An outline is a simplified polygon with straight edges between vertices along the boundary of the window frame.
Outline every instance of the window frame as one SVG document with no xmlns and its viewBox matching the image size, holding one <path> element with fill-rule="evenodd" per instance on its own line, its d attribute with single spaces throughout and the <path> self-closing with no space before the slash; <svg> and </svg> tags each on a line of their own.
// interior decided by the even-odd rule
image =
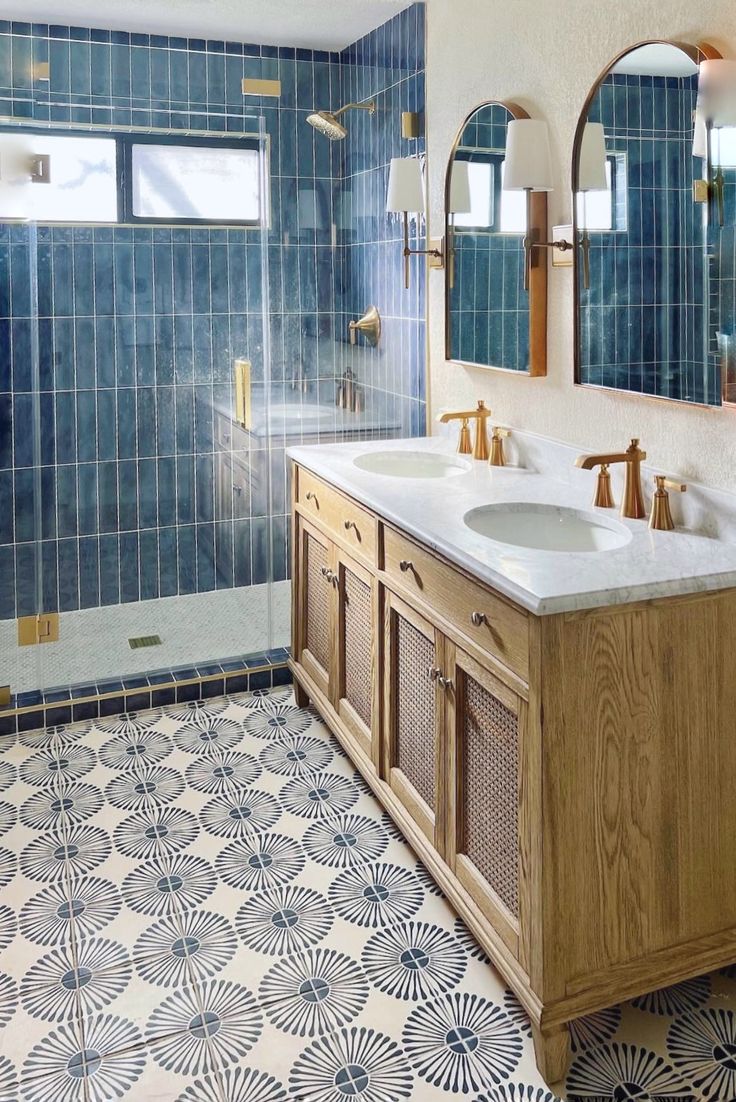
<svg viewBox="0 0 736 1102">
<path fill-rule="evenodd" d="M 160 133 L 150 129 L 142 133 L 104 128 L 33 126 L 22 125 L 0 126 L 0 134 L 22 134 L 72 138 L 107 139 L 116 143 L 116 170 L 115 175 L 117 218 L 115 222 L 81 221 L 62 218 L 37 220 L 39 225 L 78 226 L 160 226 L 227 227 L 247 229 L 264 229 L 270 224 L 270 172 L 259 178 L 259 188 L 262 192 L 262 219 L 247 220 L 181 217 L 156 218 L 137 216 L 133 214 L 132 161 L 132 146 L 145 144 L 179 147 L 195 147 L 259 150 L 261 142 L 258 136 L 251 134 L 240 136 L 214 136 L 210 133 L 200 136 L 191 132 L 176 133 L 168 130 Z M 268 138 L 266 137 L 266 163 L 268 166 Z"/>
</svg>

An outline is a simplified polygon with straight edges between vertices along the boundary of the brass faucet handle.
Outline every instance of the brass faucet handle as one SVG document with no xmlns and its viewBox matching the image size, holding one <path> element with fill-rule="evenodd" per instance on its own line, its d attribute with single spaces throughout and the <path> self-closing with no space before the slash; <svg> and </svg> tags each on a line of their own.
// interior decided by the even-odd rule
<svg viewBox="0 0 736 1102">
<path fill-rule="evenodd" d="M 615 507 L 615 501 L 613 497 L 611 486 L 611 478 L 608 463 L 601 463 L 596 482 L 596 489 L 593 502 L 594 507 L 605 508 L 611 508 Z"/>
<path fill-rule="evenodd" d="M 506 466 L 506 461 L 503 441 L 511 435 L 511 430 L 496 426 L 492 429 L 491 445 L 490 466 Z"/>
<path fill-rule="evenodd" d="M 688 488 L 686 484 L 674 481 L 662 476 L 655 476 L 655 484 L 657 489 L 662 488 L 668 491 L 682 493 L 686 492 Z"/>
<path fill-rule="evenodd" d="M 649 526 L 651 530 L 670 531 L 675 527 L 671 513 L 669 501 L 669 491 L 682 493 L 687 491 L 687 485 L 670 480 L 664 476 L 656 475 L 654 479 L 655 485 L 655 492 L 652 499 L 652 504 L 649 522 Z"/>
<path fill-rule="evenodd" d="M 472 453 L 472 441 L 468 421 L 469 417 L 463 417 L 459 436 L 458 449 L 458 453 L 468 455 Z"/>
</svg>

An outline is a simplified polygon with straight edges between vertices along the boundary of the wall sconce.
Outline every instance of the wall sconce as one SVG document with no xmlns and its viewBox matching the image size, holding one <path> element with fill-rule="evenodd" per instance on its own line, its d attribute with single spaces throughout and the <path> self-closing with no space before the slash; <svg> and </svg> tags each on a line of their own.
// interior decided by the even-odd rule
<svg viewBox="0 0 736 1102">
<path fill-rule="evenodd" d="M 736 127 L 736 61 L 722 58 L 708 58 L 700 63 L 698 81 L 698 96 L 694 121 L 693 156 L 704 159 L 707 190 L 703 189 L 705 199 L 715 198 L 719 225 L 723 227 L 725 218 L 724 180 L 720 151 L 720 130 Z M 714 131 L 716 135 L 717 151 L 717 164 L 713 158 L 713 135 Z"/>
<path fill-rule="evenodd" d="M 434 258 L 436 267 L 443 267 L 443 252 L 441 248 L 419 249 L 412 249 L 409 244 L 409 213 L 424 214 L 426 209 L 421 162 L 415 158 L 392 158 L 390 168 L 386 209 L 388 213 L 398 213 L 403 215 L 404 243 L 403 247 L 405 288 L 410 289 L 410 257 L 414 255 L 424 255 Z"/>
<path fill-rule="evenodd" d="M 591 191 L 606 191 L 608 187 L 607 170 L 607 154 L 603 124 L 587 122 L 584 128 L 579 152 L 577 189 L 583 196 L 583 232 L 581 242 L 583 261 L 583 285 L 586 290 L 590 288 L 590 238 L 587 225 L 587 194 Z"/>
<path fill-rule="evenodd" d="M 455 214 L 471 213 L 472 207 L 470 181 L 469 162 L 455 159 L 452 164 L 447 215 L 447 223 L 448 227 L 446 248 L 449 286 L 451 290 L 455 285 Z"/>
<path fill-rule="evenodd" d="M 512 119 L 507 126 L 506 151 L 503 190 L 527 192 L 527 226 L 531 225 L 530 205 L 532 192 L 550 192 L 554 189 L 552 179 L 551 156 L 548 127 L 544 120 L 530 119 Z M 573 249 L 572 243 L 565 240 L 551 242 L 538 240 L 535 233 L 527 231 L 524 240 L 525 260 L 524 289 L 528 291 L 531 267 L 536 263 L 535 250 L 545 248 L 556 248 L 563 252 Z"/>
</svg>

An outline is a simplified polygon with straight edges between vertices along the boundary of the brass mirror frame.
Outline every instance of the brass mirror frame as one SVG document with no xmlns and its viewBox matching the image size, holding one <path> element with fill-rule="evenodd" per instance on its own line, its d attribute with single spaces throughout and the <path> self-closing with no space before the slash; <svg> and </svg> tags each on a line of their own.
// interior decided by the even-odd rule
<svg viewBox="0 0 736 1102">
<path fill-rule="evenodd" d="M 617 64 L 634 51 L 642 47 L 652 45 L 667 45 L 680 50 L 698 66 L 702 60 L 717 59 L 723 57 L 718 49 L 707 42 L 693 44 L 677 40 L 659 39 L 646 39 L 629 46 L 612 59 L 596 79 L 582 106 L 574 137 L 571 169 L 574 307 L 574 384 L 583 388 L 629 396 L 633 399 L 680 404 L 688 407 L 712 410 L 719 408 L 714 406 L 630 390 L 619 389 L 581 381 L 581 321 L 580 272 L 581 254 L 577 208 L 578 163 L 583 133 L 590 108 L 601 85 Z"/>
<path fill-rule="evenodd" d="M 547 295 L 548 267 L 546 250 L 534 249 L 532 253 L 529 283 L 529 370 L 519 370 L 458 359 L 451 354 L 450 295 L 450 266 L 452 262 L 453 236 L 449 213 L 452 167 L 464 131 L 477 112 L 486 107 L 501 106 L 515 119 L 527 119 L 531 117 L 523 107 L 511 101 L 491 99 L 480 103 L 469 112 L 457 132 L 453 142 L 446 171 L 444 200 L 446 265 L 445 276 L 445 360 L 462 366 L 480 368 L 520 377 L 543 377 L 547 375 Z M 547 192 L 532 192 L 527 203 L 528 217 L 527 233 L 537 240 L 547 241 Z"/>
</svg>

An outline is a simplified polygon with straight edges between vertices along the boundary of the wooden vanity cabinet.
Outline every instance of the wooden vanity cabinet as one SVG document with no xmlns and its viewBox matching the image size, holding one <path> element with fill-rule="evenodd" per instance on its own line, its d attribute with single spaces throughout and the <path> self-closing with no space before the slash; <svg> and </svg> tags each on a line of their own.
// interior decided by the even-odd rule
<svg viewBox="0 0 736 1102">
<path fill-rule="evenodd" d="M 294 476 L 293 607 L 293 670 L 297 699 L 315 705 L 530 1015 L 539 1070 L 552 1085 L 563 1079 L 570 1057 L 570 1020 L 736 961 L 736 877 L 733 873 L 736 817 L 736 681 L 731 668 L 736 647 L 736 589 L 536 617 L 300 467 Z"/>
<path fill-rule="evenodd" d="M 372 761 L 379 748 L 373 734 L 378 714 L 377 701 L 376 657 L 373 644 L 376 633 L 374 622 L 377 612 L 375 577 L 304 517 L 297 514 L 294 527 L 294 561 L 293 655 L 322 699 L 330 703 L 353 750 L 358 751 L 361 760 Z"/>
</svg>

